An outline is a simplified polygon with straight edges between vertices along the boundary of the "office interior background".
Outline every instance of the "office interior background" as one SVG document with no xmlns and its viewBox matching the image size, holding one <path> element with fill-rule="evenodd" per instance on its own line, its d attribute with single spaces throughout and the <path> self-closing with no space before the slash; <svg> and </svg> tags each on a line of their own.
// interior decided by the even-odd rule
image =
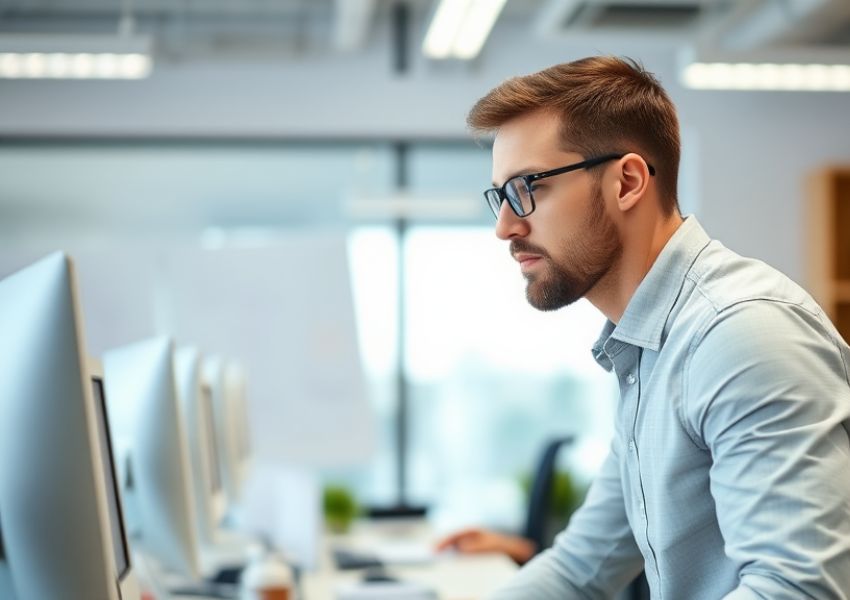
<svg viewBox="0 0 850 600">
<path fill-rule="evenodd" d="M 555 313 L 538 313 L 525 304 L 523 277 L 495 233 L 480 192 L 491 183 L 489 139 L 474 140 L 465 127 L 465 113 L 479 97 L 506 78 L 593 54 L 625 55 L 639 60 L 662 81 L 679 110 L 683 140 L 679 195 L 683 213 L 696 215 L 710 234 L 739 253 L 763 259 L 808 288 L 819 286 L 810 257 L 832 234 L 833 222 L 812 220 L 812 176 L 824 169 L 850 166 L 850 5 L 844 0 L 507 0 L 475 56 L 428 57 L 423 44 L 439 3 L 429 0 L 70 0 L 1 0 L 0 5 L 0 275 L 5 275 L 58 248 L 76 258 L 90 355 L 160 333 L 242 362 L 247 374 L 253 452 L 260 467 L 286 467 L 318 482 L 348 485 L 363 506 L 426 505 L 443 528 L 475 523 L 517 531 L 523 516 L 522 475 L 530 471 L 546 438 L 566 433 L 577 436 L 562 461 L 578 481 L 589 481 L 607 451 L 617 399 L 616 384 L 592 361 L 589 349 L 604 321 L 585 301 Z M 147 60 L 121 80 L 114 64 L 86 63 L 62 74 L 35 53 L 81 52 L 119 52 L 131 46 Z M 704 69 L 702 82 L 692 64 L 748 64 Z"/>
</svg>

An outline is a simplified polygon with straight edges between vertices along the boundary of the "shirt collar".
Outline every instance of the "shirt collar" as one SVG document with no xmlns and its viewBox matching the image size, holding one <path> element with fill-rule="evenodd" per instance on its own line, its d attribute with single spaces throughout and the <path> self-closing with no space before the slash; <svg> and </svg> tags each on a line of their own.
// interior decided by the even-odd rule
<svg viewBox="0 0 850 600">
<path fill-rule="evenodd" d="M 607 321 L 593 349 L 593 356 L 602 367 L 610 371 L 612 364 L 608 357 L 616 353 L 618 345 L 611 341 L 616 340 L 658 352 L 661 348 L 664 327 L 678 297 L 686 276 L 696 258 L 711 240 L 693 215 L 688 216 L 666 244 L 630 300 L 623 315 L 618 324 Z"/>
</svg>

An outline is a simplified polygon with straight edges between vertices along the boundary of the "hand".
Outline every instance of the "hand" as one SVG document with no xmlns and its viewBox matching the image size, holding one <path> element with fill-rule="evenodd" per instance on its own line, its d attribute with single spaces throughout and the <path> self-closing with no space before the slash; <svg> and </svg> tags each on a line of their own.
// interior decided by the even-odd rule
<svg viewBox="0 0 850 600">
<path fill-rule="evenodd" d="M 439 541 L 436 546 L 437 552 L 452 548 L 461 553 L 501 553 L 507 555 L 520 565 L 525 563 L 534 556 L 536 548 L 532 542 L 522 537 L 499 533 L 484 529 L 476 528 L 468 528 L 452 534 Z"/>
</svg>

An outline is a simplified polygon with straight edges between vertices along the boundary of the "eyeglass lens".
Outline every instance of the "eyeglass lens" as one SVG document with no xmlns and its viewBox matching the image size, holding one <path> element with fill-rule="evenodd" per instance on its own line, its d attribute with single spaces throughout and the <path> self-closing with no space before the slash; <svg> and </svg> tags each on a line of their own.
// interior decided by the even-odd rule
<svg viewBox="0 0 850 600">
<path fill-rule="evenodd" d="M 522 177 L 518 177 L 508 181 L 504 188 L 506 198 L 515 214 L 519 216 L 524 216 L 528 214 L 532 211 L 533 204 L 530 189 Z M 498 190 L 495 189 L 486 191 L 485 197 L 494 215 L 498 218 L 502 201 Z"/>
</svg>

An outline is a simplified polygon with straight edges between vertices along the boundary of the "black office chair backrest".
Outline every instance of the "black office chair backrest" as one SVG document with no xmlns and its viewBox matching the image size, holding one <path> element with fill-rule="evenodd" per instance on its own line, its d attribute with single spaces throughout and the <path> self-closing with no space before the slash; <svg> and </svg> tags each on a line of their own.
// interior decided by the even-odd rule
<svg viewBox="0 0 850 600">
<path fill-rule="evenodd" d="M 539 461 L 535 475 L 532 481 L 524 536 L 535 543 L 538 553 L 550 542 L 546 538 L 546 526 L 549 513 L 549 503 L 555 471 L 557 455 L 561 448 L 574 442 L 574 436 L 566 435 L 550 440 L 546 445 Z"/>
</svg>

